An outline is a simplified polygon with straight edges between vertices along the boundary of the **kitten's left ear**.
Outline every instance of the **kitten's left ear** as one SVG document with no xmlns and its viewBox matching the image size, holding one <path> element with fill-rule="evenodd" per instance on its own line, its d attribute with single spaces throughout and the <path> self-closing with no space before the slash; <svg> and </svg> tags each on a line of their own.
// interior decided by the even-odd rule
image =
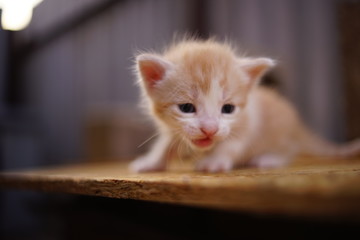
<svg viewBox="0 0 360 240">
<path fill-rule="evenodd" d="M 257 83 L 266 72 L 276 65 L 275 61 L 269 58 L 254 58 L 252 59 L 241 59 L 240 61 L 240 65 L 242 69 L 243 69 L 250 79 L 251 84 Z"/>
</svg>

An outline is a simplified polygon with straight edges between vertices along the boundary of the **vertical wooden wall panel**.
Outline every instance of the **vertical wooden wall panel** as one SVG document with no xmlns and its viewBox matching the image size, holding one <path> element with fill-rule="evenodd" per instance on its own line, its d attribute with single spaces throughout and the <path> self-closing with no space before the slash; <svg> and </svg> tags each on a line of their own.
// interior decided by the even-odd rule
<svg viewBox="0 0 360 240">
<path fill-rule="evenodd" d="M 339 4 L 339 9 L 338 13 L 341 38 L 340 38 L 343 67 L 343 71 L 345 82 L 346 98 L 347 130 L 347 138 L 352 139 L 360 137 L 360 1 L 341 1 Z"/>
<path fill-rule="evenodd" d="M 134 83 L 134 79 L 131 68 L 133 64 L 133 55 L 136 50 L 159 49 L 164 44 L 171 40 L 174 32 L 184 32 L 187 26 L 186 11 L 186 4 L 192 1 L 181 1 L 151 0 L 149 1 L 120 1 L 109 9 L 48 43 L 32 53 L 27 62 L 24 76 L 30 95 L 30 105 L 38 119 L 41 139 L 47 163 L 56 162 L 73 161 L 84 156 L 83 144 L 85 135 L 84 131 L 88 116 L 100 109 L 104 112 L 113 112 L 115 116 L 120 112 L 127 112 L 124 108 L 136 108 L 138 100 L 138 90 Z M 19 35 L 24 41 L 47 31 L 66 21 L 98 1 L 99 0 L 83 1 L 66 0 L 66 4 L 57 0 L 47 0 L 36 11 L 34 20 L 27 30 Z"/>
<path fill-rule="evenodd" d="M 316 1 L 308 0 L 299 1 L 293 0 L 274 0 L 270 1 L 250 0 L 229 0 L 219 1 L 211 0 L 210 17 L 212 33 L 221 37 L 231 36 L 235 44 L 239 45 L 243 51 L 255 55 L 265 55 L 278 59 L 279 65 L 276 69 L 285 95 L 293 101 L 307 124 L 315 131 L 328 138 L 339 141 L 343 140 L 344 130 L 344 113 L 341 99 L 343 98 L 342 81 L 339 71 L 339 64 L 337 38 L 335 0 L 320 0 Z"/>
</svg>

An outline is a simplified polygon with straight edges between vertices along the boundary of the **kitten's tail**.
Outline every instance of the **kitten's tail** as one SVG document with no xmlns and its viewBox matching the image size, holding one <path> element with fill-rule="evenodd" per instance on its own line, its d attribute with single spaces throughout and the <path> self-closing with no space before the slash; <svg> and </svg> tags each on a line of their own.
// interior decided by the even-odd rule
<svg viewBox="0 0 360 240">
<path fill-rule="evenodd" d="M 299 135 L 300 137 L 300 150 L 301 154 L 313 156 L 330 157 L 340 158 L 344 158 L 360 156 L 360 139 L 355 140 L 348 143 L 342 144 L 336 144 L 323 139 L 305 128 L 302 129 Z"/>
</svg>

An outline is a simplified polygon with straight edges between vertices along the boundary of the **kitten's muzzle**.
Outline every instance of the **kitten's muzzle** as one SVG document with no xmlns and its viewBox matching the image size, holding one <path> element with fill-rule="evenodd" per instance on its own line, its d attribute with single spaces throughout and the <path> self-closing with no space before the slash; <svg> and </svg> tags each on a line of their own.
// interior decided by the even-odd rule
<svg viewBox="0 0 360 240">
<path fill-rule="evenodd" d="M 212 125 L 208 126 L 204 126 L 200 128 L 201 132 L 209 138 L 213 137 L 218 131 L 219 130 L 218 126 Z"/>
<path fill-rule="evenodd" d="M 192 143 L 198 147 L 202 148 L 206 148 L 212 146 L 214 142 L 214 137 L 218 131 L 219 129 L 217 125 L 205 125 L 207 126 L 203 126 L 200 128 L 201 132 L 205 135 L 203 137 L 193 140 L 192 139 Z"/>
</svg>

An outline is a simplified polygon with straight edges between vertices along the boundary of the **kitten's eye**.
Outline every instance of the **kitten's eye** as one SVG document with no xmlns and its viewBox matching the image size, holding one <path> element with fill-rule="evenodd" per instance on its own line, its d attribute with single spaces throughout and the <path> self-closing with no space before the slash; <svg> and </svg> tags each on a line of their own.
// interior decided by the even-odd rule
<svg viewBox="0 0 360 240">
<path fill-rule="evenodd" d="M 235 110 L 235 106 L 231 104 L 227 104 L 223 105 L 223 106 L 221 110 L 221 112 L 226 114 L 230 114 Z"/>
<path fill-rule="evenodd" d="M 180 110 L 184 113 L 192 113 L 196 112 L 195 106 L 193 104 L 189 103 L 184 103 L 186 104 L 179 104 L 178 106 Z"/>
</svg>

